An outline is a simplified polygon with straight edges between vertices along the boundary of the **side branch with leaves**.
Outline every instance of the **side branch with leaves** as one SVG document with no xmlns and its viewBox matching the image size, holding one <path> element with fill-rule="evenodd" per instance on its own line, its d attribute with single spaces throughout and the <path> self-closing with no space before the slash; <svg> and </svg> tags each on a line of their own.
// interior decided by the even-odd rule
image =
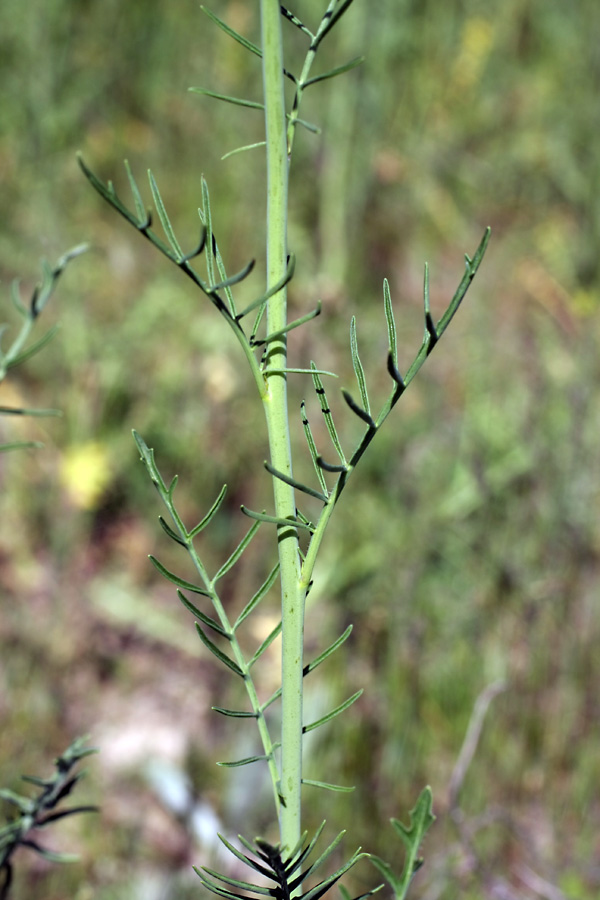
<svg viewBox="0 0 600 900">
<path fill-rule="evenodd" d="M 153 174 L 148 173 L 152 202 L 166 239 L 159 236 L 129 165 L 125 164 L 133 199 L 133 210 L 119 197 L 112 182 L 103 183 L 80 158 L 81 169 L 97 192 L 201 290 L 237 337 L 264 408 L 269 456 L 263 464 L 273 483 L 273 510 L 241 509 L 253 523 L 232 553 L 213 573 L 205 564 L 199 543 L 202 533 L 219 513 L 227 488 L 223 486 L 207 513 L 191 528 L 183 521 L 175 502 L 176 477 L 167 484 L 160 472 L 153 451 L 135 431 L 137 449 L 169 517 L 158 519 L 167 536 L 184 549 L 196 572 L 195 581 L 184 579 L 151 556 L 152 563 L 176 588 L 179 599 L 195 619 L 200 641 L 245 686 L 247 709 L 212 708 L 223 716 L 256 722 L 262 752 L 219 764 L 231 767 L 267 763 L 280 839 L 275 846 L 262 839 L 239 838 L 248 855 L 222 837 L 233 856 L 273 883 L 272 888 L 241 881 L 207 868 L 197 870 L 204 885 L 216 894 L 235 900 L 251 895 L 317 900 L 361 858 L 370 855 L 356 850 L 342 867 L 305 891 L 303 884 L 338 846 L 339 834 L 312 866 L 302 869 L 324 826 L 309 840 L 301 825 L 303 785 L 344 792 L 353 788 L 303 777 L 303 735 L 331 722 L 359 699 L 359 690 L 313 722 L 303 721 L 303 680 L 348 640 L 351 626 L 312 661 L 305 663 L 303 645 L 305 600 L 312 583 L 317 555 L 334 508 L 351 475 L 389 415 L 450 324 L 483 259 L 490 235 L 487 228 L 473 256 L 466 256 L 465 273 L 439 321 L 434 322 L 429 301 L 429 271 L 425 268 L 423 306 L 424 336 L 411 364 L 401 367 L 390 289 L 386 279 L 383 285 L 383 304 L 388 340 L 386 367 L 391 383 L 389 394 L 378 413 L 369 395 L 367 373 L 359 355 L 356 319 L 350 321 L 350 351 L 358 393 L 342 392 L 345 403 L 364 428 L 352 452 L 345 451 L 331 412 L 322 377 L 334 374 L 312 362 L 309 369 L 288 365 L 287 333 L 319 316 L 321 305 L 290 322 L 287 313 L 287 287 L 295 273 L 296 259 L 287 246 L 288 184 L 297 126 L 319 130 L 299 115 L 304 92 L 313 85 L 351 71 L 363 58 L 351 59 L 315 75 L 311 71 L 324 40 L 349 9 L 353 0 L 329 0 L 316 27 L 309 27 L 296 13 L 272 0 L 260 0 L 261 46 L 240 34 L 209 9 L 201 8 L 213 24 L 261 62 L 263 81 L 262 100 L 233 97 L 208 88 L 192 88 L 200 95 L 259 110 L 265 117 L 265 140 L 232 152 L 265 147 L 267 177 L 266 286 L 253 301 L 239 299 L 240 286 L 252 272 L 253 260 L 238 273 L 229 276 L 216 238 L 207 182 L 202 178 L 199 238 L 187 253 L 175 233 Z M 294 477 L 286 380 L 289 374 L 309 374 L 333 449 L 322 451 L 317 447 L 304 401 L 301 407 L 301 422 L 317 481 L 306 485 Z M 229 614 L 220 592 L 220 580 L 238 563 L 262 525 L 273 526 L 273 555 L 269 571 L 235 619 Z M 417 851 L 433 819 L 431 793 L 428 786 L 421 791 L 408 828 L 395 819 L 392 823 L 405 848 L 405 865 L 400 875 L 375 855 L 370 859 L 401 900 L 421 862 Z M 276 626 L 254 651 L 246 653 L 239 638 L 244 625 L 279 581 L 282 614 Z M 282 634 L 281 687 L 262 701 L 254 674 L 266 650 Z M 306 42 L 304 61 L 296 74 L 284 63 L 283 28 L 292 29 L 290 39 Z M 305 494 L 323 504 L 314 523 L 298 506 L 297 494 Z M 293 83 L 291 102 L 286 105 L 284 83 Z M 274 721 L 280 721 L 280 734 L 274 735 Z M 272 714 L 275 703 L 280 704 L 277 720 Z M 203 255 L 205 264 L 201 273 L 198 262 Z"/>
</svg>

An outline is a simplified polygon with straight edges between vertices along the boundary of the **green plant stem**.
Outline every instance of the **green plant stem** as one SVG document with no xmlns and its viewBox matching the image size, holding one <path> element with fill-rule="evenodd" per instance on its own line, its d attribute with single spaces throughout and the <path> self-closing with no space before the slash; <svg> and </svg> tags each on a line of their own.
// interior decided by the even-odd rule
<svg viewBox="0 0 600 900">
<path fill-rule="evenodd" d="M 297 528 L 279 526 L 278 533 L 282 599 L 282 700 L 280 837 L 282 846 L 291 852 L 301 838 L 302 721 L 304 593 L 300 584 L 300 564 Z M 287 221 L 288 165 L 280 4 L 275 0 L 261 0 L 261 20 L 267 155 L 267 290 L 282 279 L 287 268 Z M 287 402 L 287 384 L 285 372 L 287 357 L 286 337 L 283 335 L 269 344 L 266 363 L 267 370 L 278 370 L 267 376 L 267 392 L 263 400 L 268 429 L 271 464 L 277 470 L 292 477 L 292 465 Z M 285 286 L 267 302 L 267 333 L 275 333 L 285 328 L 287 319 L 287 294 Z M 276 517 L 295 519 L 296 511 L 293 487 L 279 479 L 273 478 Z"/>
</svg>

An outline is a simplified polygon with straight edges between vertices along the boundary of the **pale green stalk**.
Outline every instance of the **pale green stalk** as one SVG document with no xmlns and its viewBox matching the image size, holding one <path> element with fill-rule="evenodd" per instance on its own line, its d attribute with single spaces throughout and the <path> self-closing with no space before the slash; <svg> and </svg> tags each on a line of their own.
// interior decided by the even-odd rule
<svg viewBox="0 0 600 900">
<path fill-rule="evenodd" d="M 305 591 L 301 589 L 297 528 L 280 526 L 278 531 L 282 600 L 282 703 L 280 840 L 290 852 L 297 844 L 301 835 L 302 725 L 303 635 Z M 267 289 L 281 280 L 287 268 L 287 224 L 288 160 L 286 138 L 286 119 L 283 84 L 283 60 L 280 3 L 275 0 L 261 0 L 261 16 L 267 159 Z M 292 465 L 287 402 L 286 364 L 287 357 L 286 338 L 285 334 L 267 345 L 266 369 L 278 372 L 267 376 L 267 392 L 263 400 L 268 429 L 271 465 L 286 476 L 292 476 Z M 294 488 L 279 479 L 273 478 L 275 509 L 277 518 L 296 518 Z M 269 299 L 267 311 L 267 334 L 278 332 L 287 325 L 286 287 Z"/>
</svg>

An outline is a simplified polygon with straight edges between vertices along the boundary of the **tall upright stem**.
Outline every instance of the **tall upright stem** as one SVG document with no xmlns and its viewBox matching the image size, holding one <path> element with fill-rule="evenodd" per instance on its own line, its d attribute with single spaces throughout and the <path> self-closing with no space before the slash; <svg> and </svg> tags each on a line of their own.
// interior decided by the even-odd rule
<svg viewBox="0 0 600 900">
<path fill-rule="evenodd" d="M 305 592 L 301 587 L 297 528 L 280 526 L 278 534 L 282 598 L 282 717 L 280 835 L 281 843 L 289 852 L 297 845 L 301 835 L 302 726 L 303 630 Z M 267 156 L 267 288 L 283 279 L 287 266 L 287 222 L 288 166 L 283 75 L 283 59 L 280 4 L 277 0 L 261 0 L 261 21 Z M 287 384 L 285 372 L 287 356 L 286 339 L 284 335 L 268 344 L 266 371 L 272 370 L 275 374 L 267 375 L 267 390 L 263 400 L 268 429 L 271 464 L 282 473 L 292 476 L 292 464 L 287 403 Z M 287 318 L 287 293 L 284 287 L 269 300 L 267 311 L 267 333 L 277 332 L 286 326 Z M 294 489 L 279 479 L 274 479 L 275 510 L 278 518 L 296 518 Z"/>
</svg>

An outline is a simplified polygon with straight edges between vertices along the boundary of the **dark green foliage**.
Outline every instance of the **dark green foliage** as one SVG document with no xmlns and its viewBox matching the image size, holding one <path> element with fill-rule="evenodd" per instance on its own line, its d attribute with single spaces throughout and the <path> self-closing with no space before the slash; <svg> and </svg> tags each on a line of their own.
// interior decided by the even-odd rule
<svg viewBox="0 0 600 900">
<path fill-rule="evenodd" d="M 12 882 L 13 864 L 12 859 L 14 854 L 20 847 L 29 849 L 51 862 L 74 862 L 78 857 L 48 850 L 37 842 L 37 832 L 66 817 L 85 812 L 94 812 L 98 810 L 97 806 L 84 805 L 64 808 L 59 805 L 69 796 L 85 773 L 73 771 L 80 761 L 98 750 L 84 746 L 86 738 L 78 738 L 55 761 L 56 772 L 51 777 L 21 776 L 24 781 L 38 788 L 38 794 L 32 797 L 20 794 L 8 789 L 0 789 L 0 797 L 17 810 L 17 816 L 8 818 L 7 824 L 0 827 L 0 900 L 7 900 Z"/>
</svg>

